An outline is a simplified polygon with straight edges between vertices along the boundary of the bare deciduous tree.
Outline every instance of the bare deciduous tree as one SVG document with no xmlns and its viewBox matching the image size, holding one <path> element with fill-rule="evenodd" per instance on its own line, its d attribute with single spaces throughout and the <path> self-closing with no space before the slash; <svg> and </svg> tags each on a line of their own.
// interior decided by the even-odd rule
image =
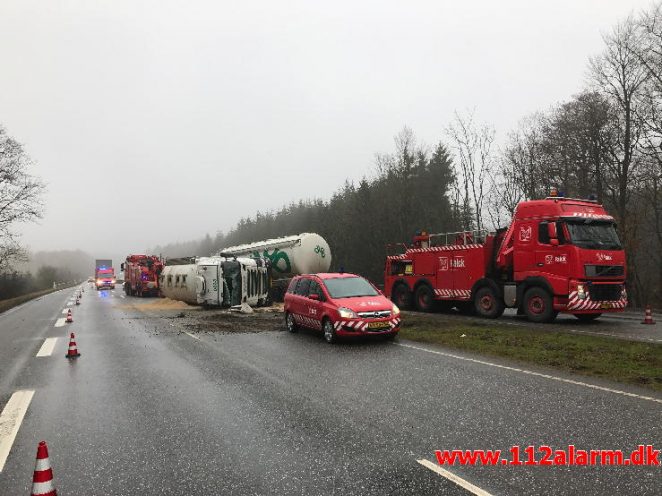
<svg viewBox="0 0 662 496">
<path fill-rule="evenodd" d="M 7 134 L 4 128 L 0 127 L 0 269 L 5 269 L 10 262 L 24 257 L 24 253 L 18 243 L 16 234 L 13 229 L 16 224 L 35 220 L 41 217 L 42 211 L 41 197 L 44 186 L 40 180 L 28 174 L 28 169 L 31 163 L 21 144 Z"/>
<path fill-rule="evenodd" d="M 484 203 L 489 185 L 488 180 L 493 171 L 494 159 L 492 151 L 495 135 L 494 129 L 486 124 L 475 124 L 473 111 L 464 116 L 456 112 L 454 121 L 447 127 L 447 133 L 452 141 L 456 157 L 456 174 L 459 187 L 456 194 L 462 206 L 464 218 L 468 217 L 471 211 L 473 219 L 472 225 L 464 225 L 465 229 L 473 227 L 480 229 L 484 229 L 483 216 Z"/>
</svg>

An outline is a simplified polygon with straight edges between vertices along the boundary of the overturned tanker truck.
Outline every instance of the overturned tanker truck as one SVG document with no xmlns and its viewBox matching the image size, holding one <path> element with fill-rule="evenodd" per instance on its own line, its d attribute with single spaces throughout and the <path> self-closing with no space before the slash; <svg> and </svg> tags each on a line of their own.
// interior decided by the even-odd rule
<svg viewBox="0 0 662 496">
<path fill-rule="evenodd" d="M 271 286 L 269 293 L 270 299 L 281 302 L 291 278 L 297 275 L 323 272 L 327 272 L 331 265 L 331 251 L 329 245 L 323 237 L 315 233 L 300 233 L 302 234 L 272 239 L 225 248 L 220 251 L 219 256 L 226 257 L 251 257 L 257 259 L 266 259 L 270 262 Z"/>
<path fill-rule="evenodd" d="M 269 278 L 268 261 L 262 258 L 228 257 L 214 256 L 210 257 L 194 257 L 182 259 L 168 259 L 160 277 L 161 294 L 171 299 L 193 304 L 206 306 L 235 307 L 244 305 L 261 306 L 268 304 Z"/>
</svg>

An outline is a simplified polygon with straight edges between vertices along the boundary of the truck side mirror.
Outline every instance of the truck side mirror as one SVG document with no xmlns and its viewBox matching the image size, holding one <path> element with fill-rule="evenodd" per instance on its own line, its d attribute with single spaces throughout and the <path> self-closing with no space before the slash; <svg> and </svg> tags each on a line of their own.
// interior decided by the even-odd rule
<svg viewBox="0 0 662 496">
<path fill-rule="evenodd" d="M 321 300 L 319 294 L 315 293 L 313 293 L 309 295 L 309 299 L 317 301 Z"/>
<path fill-rule="evenodd" d="M 125 264 L 123 263 L 121 263 L 121 270 L 124 271 L 125 269 Z"/>
</svg>

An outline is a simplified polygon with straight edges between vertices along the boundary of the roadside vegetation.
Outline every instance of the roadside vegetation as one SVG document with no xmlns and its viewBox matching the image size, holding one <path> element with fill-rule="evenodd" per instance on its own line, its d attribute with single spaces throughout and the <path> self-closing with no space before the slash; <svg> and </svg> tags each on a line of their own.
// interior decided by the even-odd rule
<svg viewBox="0 0 662 496">
<path fill-rule="evenodd" d="M 509 359 L 538 366 L 551 367 L 564 371 L 583 375 L 602 378 L 662 391 L 662 344 L 629 341 L 613 338 L 564 332 L 555 330 L 547 332 L 500 324 L 496 321 L 467 321 L 456 319 L 444 319 L 442 315 L 409 313 L 404 318 L 400 337 L 407 340 L 440 345 L 453 349 Z"/>
<path fill-rule="evenodd" d="M 0 313 L 4 312 L 12 308 L 22 304 L 33 299 L 46 295 L 64 288 L 60 287 L 57 289 L 49 289 L 37 291 L 19 296 L 12 298 L 0 300 Z M 71 286 L 65 286 L 70 288 Z"/>
</svg>

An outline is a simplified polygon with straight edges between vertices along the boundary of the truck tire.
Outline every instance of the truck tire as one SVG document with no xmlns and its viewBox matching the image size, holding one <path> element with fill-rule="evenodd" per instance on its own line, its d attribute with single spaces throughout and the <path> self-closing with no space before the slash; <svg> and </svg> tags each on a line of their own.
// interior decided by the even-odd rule
<svg viewBox="0 0 662 496">
<path fill-rule="evenodd" d="M 527 317 L 530 321 L 538 323 L 545 323 L 552 322 L 556 317 L 558 312 L 553 309 L 553 301 L 552 297 L 547 290 L 539 287 L 532 287 L 525 292 L 524 299 L 524 310 Z"/>
<path fill-rule="evenodd" d="M 401 309 L 405 310 L 411 308 L 411 293 L 409 289 L 406 284 L 402 283 L 397 283 L 394 287 L 391 294 L 391 300 Z"/>
<path fill-rule="evenodd" d="M 590 322 L 594 320 L 595 320 L 601 316 L 601 312 L 596 314 L 574 314 L 574 315 L 579 321 L 584 322 Z"/>
<path fill-rule="evenodd" d="M 494 290 L 488 285 L 477 290 L 474 299 L 474 303 L 476 312 L 479 316 L 492 319 L 500 317 L 503 313 L 505 308 L 504 302 Z"/>
<path fill-rule="evenodd" d="M 417 309 L 422 312 L 430 312 L 433 310 L 435 301 L 434 298 L 434 293 L 432 289 L 429 285 L 425 284 L 421 284 L 416 290 L 415 295 L 415 305 Z"/>
</svg>

